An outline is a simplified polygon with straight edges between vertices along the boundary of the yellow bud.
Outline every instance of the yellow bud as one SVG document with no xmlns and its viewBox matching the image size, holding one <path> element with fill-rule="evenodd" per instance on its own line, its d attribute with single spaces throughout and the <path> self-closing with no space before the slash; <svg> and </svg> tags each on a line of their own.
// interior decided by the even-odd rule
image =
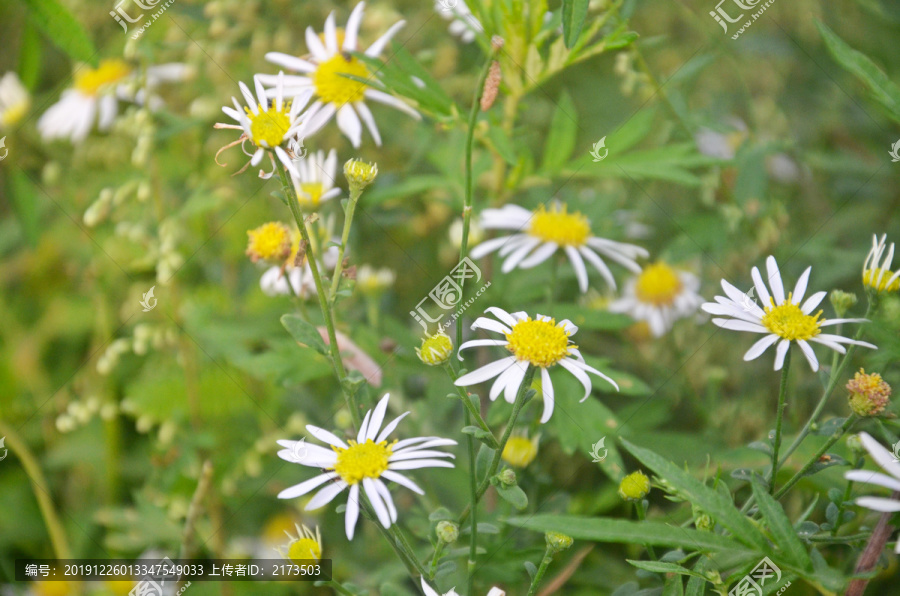
<svg viewBox="0 0 900 596">
<path fill-rule="evenodd" d="M 637 471 L 623 478 L 620 484 L 618 491 L 619 496 L 624 499 L 630 501 L 636 501 L 644 498 L 650 492 L 650 480 L 642 471 Z"/>
<path fill-rule="evenodd" d="M 378 173 L 377 164 L 371 164 L 358 160 L 353 159 L 346 162 L 344 166 L 344 173 L 352 189 L 361 191 L 373 182 Z"/>
</svg>

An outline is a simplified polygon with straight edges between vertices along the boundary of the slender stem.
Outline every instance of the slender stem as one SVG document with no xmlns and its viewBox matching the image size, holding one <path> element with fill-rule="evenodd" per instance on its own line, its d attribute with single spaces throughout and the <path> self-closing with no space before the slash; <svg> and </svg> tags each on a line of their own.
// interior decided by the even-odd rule
<svg viewBox="0 0 900 596">
<path fill-rule="evenodd" d="M 288 179 L 287 172 L 281 167 L 279 171 L 284 193 L 293 216 L 303 239 L 307 246 L 308 257 L 307 258 L 314 281 L 317 295 L 327 331 L 333 367 L 343 393 L 355 427 L 359 428 L 360 424 L 359 413 L 355 398 L 345 386 L 346 372 L 341 358 L 336 336 L 332 310 L 326 297 L 322 280 L 319 272 L 317 259 L 310 236 L 299 208 L 299 204 L 294 190 Z"/>
<path fill-rule="evenodd" d="M 640 499 L 634 503 L 636 513 L 638 520 L 642 522 L 646 521 L 646 511 L 644 507 L 644 500 Z M 646 545 L 647 551 L 651 558 L 657 559 L 654 547 L 651 545 Z"/>
<path fill-rule="evenodd" d="M 836 537 L 841 525 L 845 502 L 849 501 L 852 493 L 853 481 L 847 481 L 847 485 L 841 502 L 838 506 L 838 511 L 834 525 L 831 531 L 832 537 Z"/>
<path fill-rule="evenodd" d="M 773 445 L 772 460 L 771 479 L 769 483 L 769 489 L 770 495 L 774 490 L 774 486 L 776 481 L 779 462 L 779 454 L 782 438 L 782 433 L 783 415 L 785 406 L 790 365 L 791 361 L 791 347 L 790 343 L 783 364 L 777 410 L 775 436 Z"/>
<path fill-rule="evenodd" d="M 442 540 L 438 539 L 438 544 L 434 552 L 430 566 L 428 577 L 429 579 L 433 579 L 436 571 L 437 565 L 445 545 L 445 544 Z"/>
<path fill-rule="evenodd" d="M 64 527 L 60 521 L 49 494 L 49 486 L 36 459 L 23 440 L 13 428 L 0 420 L 0 431 L 8 443 L 8 450 L 13 452 L 19 460 L 31 482 L 33 490 L 50 537 L 56 558 L 61 559 L 68 559 L 72 557 Z"/>
<path fill-rule="evenodd" d="M 828 440 L 804 466 L 784 485 L 773 495 L 776 499 L 780 498 L 802 478 L 806 473 L 822 456 L 828 449 L 844 435 L 857 420 L 857 414 L 851 413 L 839 430 L 834 433 Z"/>
<path fill-rule="evenodd" d="M 551 561 L 553 556 L 551 553 L 549 546 L 545 551 L 544 555 L 532 581 L 528 591 L 527 596 L 534 596 L 541 581 Z"/>
<path fill-rule="evenodd" d="M 210 460 L 207 459 L 202 466 L 197 486 L 191 500 L 186 517 L 182 535 L 182 539 L 178 554 L 178 559 L 188 559 L 191 552 L 194 532 L 194 527 L 202 509 L 201 504 L 210 486 L 213 474 L 213 466 Z M 181 574 L 179 574 L 177 582 L 181 582 Z"/>
<path fill-rule="evenodd" d="M 356 206 L 363 190 L 351 186 L 349 202 L 346 207 L 345 214 L 344 223 L 338 255 L 338 259 L 334 271 L 329 299 L 331 304 L 334 304 L 343 269 L 343 261 L 352 222 Z"/>
<path fill-rule="evenodd" d="M 412 578 L 416 579 L 426 573 L 424 569 L 409 546 L 402 532 L 396 524 L 392 524 L 390 529 L 385 529 L 379 521 L 366 500 L 360 495 L 359 503 L 361 512 L 375 525 L 390 545 L 401 560 Z"/>
<path fill-rule="evenodd" d="M 467 435 L 467 450 L 470 475 L 470 501 L 472 510 L 470 526 L 470 536 L 469 553 L 466 572 L 467 578 L 467 594 L 473 594 L 474 576 L 477 552 L 477 504 L 478 498 L 477 491 L 476 464 L 476 458 L 474 442 L 474 437 L 471 435 Z M 468 426 L 471 420 L 471 414 L 467 409 L 464 414 L 465 423 Z M 464 401 L 469 402 L 468 397 Z"/>
<path fill-rule="evenodd" d="M 448 363 L 443 367 L 453 382 L 454 387 L 461 400 L 466 408 L 467 412 L 475 421 L 481 429 L 491 434 L 493 441 L 492 448 L 496 448 L 498 444 L 490 428 L 484 420 L 475 404 L 467 393 L 464 388 L 455 385 L 458 376 Z M 466 425 L 469 425 L 470 420 L 466 418 Z"/>
</svg>

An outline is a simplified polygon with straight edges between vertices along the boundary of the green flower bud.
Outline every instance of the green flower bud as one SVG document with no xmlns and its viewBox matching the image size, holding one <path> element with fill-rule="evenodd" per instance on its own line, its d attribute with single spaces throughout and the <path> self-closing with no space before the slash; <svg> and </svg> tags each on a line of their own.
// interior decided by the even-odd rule
<svg viewBox="0 0 900 596">
<path fill-rule="evenodd" d="M 545 539 L 547 547 L 551 554 L 555 554 L 566 550 L 572 546 L 573 540 L 571 537 L 561 533 L 552 531 L 545 534 Z"/>
<path fill-rule="evenodd" d="M 517 478 L 515 473 L 511 468 L 507 468 L 498 474 L 498 478 L 500 482 L 503 486 L 508 487 L 515 486 L 517 483 Z"/>
<path fill-rule="evenodd" d="M 438 538 L 443 542 L 449 544 L 454 542 L 458 539 L 459 531 L 458 526 L 454 522 L 448 521 L 440 521 L 436 527 L 436 533 Z"/>
<path fill-rule="evenodd" d="M 843 317 L 849 309 L 853 307 L 857 302 L 857 296 L 853 293 L 849 293 L 835 288 L 829 295 L 829 299 L 838 317 Z"/>
<path fill-rule="evenodd" d="M 642 471 L 637 471 L 624 478 L 620 484 L 618 491 L 619 496 L 624 499 L 630 501 L 637 501 L 642 499 L 650 492 L 650 480 Z"/>
</svg>

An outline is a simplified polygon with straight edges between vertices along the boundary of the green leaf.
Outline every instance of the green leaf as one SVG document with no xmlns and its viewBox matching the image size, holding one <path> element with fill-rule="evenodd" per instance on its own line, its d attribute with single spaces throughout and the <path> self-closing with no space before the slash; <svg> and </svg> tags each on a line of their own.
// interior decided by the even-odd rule
<svg viewBox="0 0 900 596">
<path fill-rule="evenodd" d="M 562 13 L 563 34 L 565 42 L 566 48 L 571 49 L 577 41 L 582 30 L 587 15 L 589 4 L 589 0 L 563 0 Z"/>
<path fill-rule="evenodd" d="M 682 580 L 678 574 L 667 579 L 663 591 L 662 596 L 684 596 L 684 586 Z"/>
<path fill-rule="evenodd" d="M 489 468 L 490 464 L 495 452 L 495 450 L 482 443 L 476 456 L 476 463 L 475 468 L 476 478 L 480 480 L 485 477 Z"/>
<path fill-rule="evenodd" d="M 515 148 L 509 136 L 500 127 L 490 126 L 488 133 L 488 137 L 493 147 L 504 161 L 511 166 L 517 165 L 518 160 Z"/>
<path fill-rule="evenodd" d="M 781 506 L 768 492 L 763 486 L 761 481 L 757 478 L 752 483 L 752 489 L 760 512 L 765 520 L 777 546 L 781 549 L 783 557 L 798 566 L 808 570 L 812 570 L 812 562 L 807 553 L 804 545 L 797 535 L 792 524 Z"/>
<path fill-rule="evenodd" d="M 576 108 L 569 94 L 564 91 L 561 94 L 552 118 L 548 135 L 546 139 L 542 167 L 545 172 L 556 172 L 568 161 L 574 149 L 578 131 L 578 120 Z"/>
<path fill-rule="evenodd" d="M 29 22 L 25 26 L 22 35 L 18 70 L 19 76 L 24 86 L 30 90 L 34 89 L 39 77 L 42 63 L 42 50 L 40 37 L 36 28 L 33 24 Z"/>
<path fill-rule="evenodd" d="M 816 21 L 816 25 L 832 57 L 846 70 L 852 74 L 867 87 L 873 99 L 884 107 L 893 120 L 900 122 L 900 90 L 875 63 L 864 54 L 852 48 L 823 23 Z"/>
<path fill-rule="evenodd" d="M 669 547 L 678 547 L 691 551 L 747 550 L 743 546 L 731 538 L 717 534 L 695 530 L 653 521 L 633 521 L 620 519 L 552 514 L 538 514 L 533 516 L 508 518 L 505 522 L 510 525 L 540 532 L 556 531 L 571 536 L 572 538 L 606 543 L 638 544 Z"/>
<path fill-rule="evenodd" d="M 91 40 L 85 30 L 68 9 L 57 0 L 21 0 L 28 9 L 31 22 L 39 29 L 56 45 L 76 61 L 87 62 L 97 66 L 96 51 Z"/>
<path fill-rule="evenodd" d="M 663 457 L 649 450 L 637 446 L 622 438 L 621 444 L 646 466 L 677 489 L 685 498 L 708 513 L 717 523 L 731 531 L 737 540 L 750 547 L 763 552 L 768 548 L 768 542 L 765 537 L 748 518 L 737 509 L 732 501 L 716 491 L 708 487 Z"/>
<path fill-rule="evenodd" d="M 536 567 L 531 561 L 527 561 L 523 564 L 529 576 L 529 578 L 533 580 L 537 571 Z"/>
<path fill-rule="evenodd" d="M 41 203 L 37 197 L 36 187 L 25 173 L 21 169 L 17 168 L 11 170 L 9 181 L 10 191 L 9 195 L 11 205 L 22 230 L 24 237 L 30 246 L 36 246 L 40 235 L 40 227 L 38 207 Z"/>
<path fill-rule="evenodd" d="M 327 355 L 328 351 L 327 347 L 316 327 L 297 315 L 287 314 L 281 317 L 282 324 L 285 328 L 297 342 L 310 347 L 314 349 L 321 354 Z"/>
<path fill-rule="evenodd" d="M 527 496 L 521 488 L 517 486 L 505 486 L 501 483 L 497 483 L 495 487 L 500 497 L 511 504 L 520 511 L 525 509 L 528 504 Z"/>
<path fill-rule="evenodd" d="M 493 434 L 477 426 L 466 426 L 460 431 L 466 434 L 471 435 L 486 445 L 493 449 L 499 446 Z"/>
<path fill-rule="evenodd" d="M 674 573 L 682 575 L 697 577 L 705 579 L 703 575 L 697 572 L 677 564 L 658 561 L 645 561 L 626 559 L 628 563 L 640 569 L 657 573 Z"/>
</svg>

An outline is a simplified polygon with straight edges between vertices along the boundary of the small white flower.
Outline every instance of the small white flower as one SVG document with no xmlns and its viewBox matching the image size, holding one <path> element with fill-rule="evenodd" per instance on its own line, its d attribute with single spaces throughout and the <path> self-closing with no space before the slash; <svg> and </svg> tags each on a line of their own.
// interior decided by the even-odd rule
<svg viewBox="0 0 900 596">
<path fill-rule="evenodd" d="M 474 248 L 471 253 L 472 258 L 480 258 L 498 249 L 500 257 L 506 257 L 500 270 L 505 274 L 517 267 L 527 269 L 543 263 L 562 248 L 574 268 L 581 292 L 586 292 L 588 288 L 588 272 L 584 262 L 589 262 L 614 289 L 616 284 L 611 272 L 600 255 L 616 262 L 637 274 L 642 270 L 635 260 L 639 257 L 647 257 L 649 253 L 641 247 L 592 236 L 589 220 L 577 211 L 569 213 L 565 205 L 554 203 L 549 210 L 542 205 L 532 212 L 519 206 L 510 204 L 498 209 L 486 209 L 481 215 L 481 226 L 485 229 L 501 229 L 516 230 L 514 234 L 485 241 Z"/>
<path fill-rule="evenodd" d="M 423 591 L 426 596 L 459 596 L 454 587 L 448 593 L 441 594 L 429 586 L 423 577 L 421 577 L 421 584 Z M 505 596 L 506 592 L 496 587 L 492 587 L 486 596 Z"/>
<path fill-rule="evenodd" d="M 875 461 L 888 475 L 868 470 L 854 470 L 846 472 L 844 476 L 847 480 L 880 486 L 896 491 L 900 491 L 900 464 L 891 452 L 881 445 L 867 433 L 861 432 L 858 436 L 866 449 Z M 879 512 L 895 512 L 900 511 L 900 500 L 892 498 L 876 497 L 860 497 L 855 500 L 857 505 Z M 900 554 L 900 539 L 895 548 L 896 553 Z"/>
<path fill-rule="evenodd" d="M 322 38 L 316 34 L 312 27 L 306 28 L 306 43 L 310 54 L 306 59 L 276 52 L 266 54 L 267 60 L 290 71 L 301 73 L 305 76 L 290 75 L 285 77 L 285 89 L 289 94 L 314 93 L 317 98 L 311 109 L 315 112 L 313 128 L 318 129 L 336 115 L 338 127 L 356 148 L 361 144 L 362 126 L 360 120 L 365 123 L 377 145 L 381 146 L 381 138 L 373 116 L 364 100 L 367 99 L 392 106 L 419 120 L 419 114 L 401 100 L 358 81 L 342 75 L 351 75 L 364 79 L 374 76 L 363 62 L 350 54 L 358 50 L 358 34 L 363 15 L 364 3 L 360 1 L 351 13 L 345 30 L 336 29 L 333 12 L 327 17 Z M 397 31 L 404 26 L 405 21 L 400 21 L 389 28 L 387 32 L 365 50 L 365 56 L 376 58 Z M 278 82 L 275 75 L 259 75 L 260 80 L 268 86 Z"/>
<path fill-rule="evenodd" d="M 464 43 L 470 43 L 475 40 L 476 36 L 484 30 L 480 21 L 474 16 L 464 0 L 435 0 L 435 10 L 446 20 L 451 20 L 448 29 L 451 34 L 457 37 Z"/>
<path fill-rule="evenodd" d="M 306 505 L 305 510 L 315 510 L 329 503 L 340 493 L 349 487 L 345 519 L 345 529 L 348 539 L 352 540 L 359 513 L 360 485 L 380 522 L 387 530 L 397 519 L 397 510 L 384 480 L 395 482 L 421 495 L 425 492 L 417 485 L 399 472 L 405 470 L 433 467 L 453 468 L 453 463 L 435 458 L 454 458 L 453 454 L 428 449 L 434 447 L 457 445 L 456 441 L 437 437 L 420 437 L 388 443 L 387 439 L 399 423 L 409 412 L 400 415 L 381 429 L 390 396 L 386 394 L 374 409 L 366 413 L 356 439 L 345 442 L 329 431 L 312 425 L 305 427 L 311 435 L 329 445 L 329 449 L 310 444 L 305 445 L 307 451 L 304 457 L 298 458 L 292 450 L 296 441 L 279 440 L 278 444 L 285 448 L 276 454 L 286 461 L 324 470 L 325 472 L 280 492 L 277 498 L 286 499 L 302 496 L 325 484 Z"/>
<path fill-rule="evenodd" d="M 25 116 L 31 105 L 30 96 L 27 90 L 23 85 L 15 72 L 6 72 L 0 80 L 0 127 L 7 128 L 12 126 L 17 123 Z"/>
<path fill-rule="evenodd" d="M 111 127 L 117 114 L 119 100 L 130 101 L 146 105 L 153 110 L 158 109 L 163 103 L 157 96 L 146 97 L 143 89 L 136 89 L 137 78 L 135 69 L 125 61 L 117 60 L 102 60 L 96 69 L 85 66 L 74 73 L 74 87 L 63 91 L 59 100 L 42 115 L 37 124 L 40 134 L 44 140 L 68 138 L 72 143 L 79 143 L 85 139 L 97 121 L 99 131 L 106 131 Z M 151 89 L 163 82 L 183 80 L 190 70 L 180 62 L 147 67 L 146 74 L 147 88 Z"/>
<path fill-rule="evenodd" d="M 467 341 L 460 346 L 459 352 L 467 348 L 479 346 L 503 346 L 512 354 L 461 376 L 454 384 L 461 386 L 475 385 L 496 377 L 488 395 L 493 402 L 503 391 L 505 400 L 509 403 L 514 402 L 529 365 L 539 368 L 541 373 L 541 385 L 544 401 L 544 410 L 540 423 L 546 423 L 551 417 L 554 407 L 554 391 L 548 369 L 558 364 L 575 376 L 583 385 L 585 392 L 581 401 L 586 400 L 593 386 L 586 372 L 597 375 L 611 384 L 618 390 L 618 385 L 608 376 L 586 364 L 580 352 L 569 340 L 579 329 L 567 319 L 557 323 L 550 317 L 538 314 L 533 321 L 525 312 L 508 313 L 497 307 L 488 307 L 485 312 L 493 314 L 499 321 L 480 316 L 472 325 L 472 330 L 480 328 L 505 335 L 503 340 L 484 339 Z"/>
<path fill-rule="evenodd" d="M 321 150 L 311 154 L 307 157 L 294 160 L 297 175 L 290 175 L 301 206 L 310 209 L 317 209 L 320 204 L 341 195 L 341 189 L 334 187 L 337 170 L 337 156 L 335 150 L 331 149 L 326 157 L 325 153 Z"/>
<path fill-rule="evenodd" d="M 304 260 L 302 267 L 293 265 L 295 250 L 287 260 L 287 264 L 282 266 L 273 266 L 267 269 L 260 278 L 260 287 L 267 296 L 291 296 L 295 295 L 305 299 L 316 295 L 315 282 L 308 261 Z M 339 249 L 332 244 L 321 257 L 319 264 L 320 271 L 332 271 L 336 266 Z M 340 241 L 335 236 L 332 241 Z M 288 282 L 293 287 L 294 291 L 289 287 Z"/>
<path fill-rule="evenodd" d="M 272 170 L 269 174 L 260 169 L 259 177 L 269 179 L 275 172 L 276 165 L 271 154 L 272 150 L 292 176 L 300 177 L 291 157 L 282 146 L 296 137 L 302 137 L 315 131 L 309 127 L 312 117 L 310 111 L 302 113 L 311 96 L 310 92 L 301 93 L 286 101 L 284 90 L 284 76 L 281 72 L 277 77 L 276 93 L 273 101 L 267 99 L 265 91 L 258 77 L 254 78 L 256 98 L 242 81 L 238 83 L 247 106 L 245 108 L 232 96 L 233 108 L 225 106 L 221 110 L 239 124 L 216 123 L 215 128 L 240 130 L 243 134 L 239 140 L 222 148 L 219 152 L 240 142 L 245 154 L 251 157 L 248 165 L 256 167 L 268 151 Z M 243 145 L 248 139 L 256 148 L 253 153 L 247 152 Z M 245 171 L 246 166 L 238 172 Z"/>
<path fill-rule="evenodd" d="M 820 319 L 822 311 L 811 314 L 828 293 L 824 291 L 816 292 L 804 302 L 811 267 L 807 268 L 800 277 L 791 293 L 785 295 L 783 282 L 775 259 L 770 255 L 766 261 L 770 293 L 757 267 L 753 267 L 751 273 L 757 295 L 764 308 L 746 299 L 745 294 L 723 279 L 720 284 L 728 297 L 715 296 L 716 302 L 703 303 L 702 309 L 711 314 L 729 318 L 714 318 L 711 322 L 725 329 L 766 334 L 744 354 L 744 361 L 754 360 L 777 342 L 775 370 L 780 370 L 791 343 L 796 341 L 814 372 L 818 370 L 819 364 L 809 342 L 816 342 L 843 354 L 847 352 L 842 343 L 877 349 L 873 344 L 821 332 L 823 327 L 846 323 L 866 323 L 867 319 Z"/>
<path fill-rule="evenodd" d="M 623 296 L 610 304 L 608 311 L 616 313 L 624 313 L 639 321 L 645 321 L 655 337 L 660 337 L 672 328 L 674 321 L 693 315 L 703 302 L 703 298 L 698 293 L 700 282 L 696 275 L 683 271 L 678 271 L 664 263 L 659 262 L 645 267 L 641 273 L 627 282 Z"/>
<path fill-rule="evenodd" d="M 864 262 L 862 278 L 864 286 L 880 292 L 889 291 L 896 291 L 900 286 L 900 270 L 892 273 L 891 268 L 895 247 L 894 243 L 891 243 L 886 256 L 884 254 L 886 247 L 886 234 L 879 239 L 873 234 L 873 245 Z"/>
</svg>

